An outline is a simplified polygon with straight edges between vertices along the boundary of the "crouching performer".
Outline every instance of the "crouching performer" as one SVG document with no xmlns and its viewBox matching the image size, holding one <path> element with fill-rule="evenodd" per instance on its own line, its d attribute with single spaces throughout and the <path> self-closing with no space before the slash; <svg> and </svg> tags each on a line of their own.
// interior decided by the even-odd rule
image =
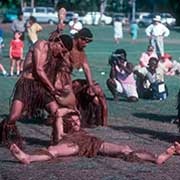
<svg viewBox="0 0 180 180">
<path fill-rule="evenodd" d="M 91 135 L 87 133 L 87 132 L 80 128 L 80 119 L 79 115 L 75 112 L 69 112 L 62 117 L 66 119 L 65 129 L 68 130 L 68 134 L 64 136 L 62 140 L 58 144 L 54 146 L 49 146 L 48 148 L 40 149 L 37 154 L 31 155 L 24 152 L 15 144 L 10 145 L 10 150 L 13 156 L 23 164 L 30 164 L 31 162 L 44 161 L 50 160 L 56 158 L 67 156 L 77 155 L 78 156 L 93 157 L 97 155 L 109 156 L 114 157 L 118 157 L 122 158 L 127 161 L 148 161 L 157 164 L 161 164 L 168 160 L 172 155 L 180 150 L 180 144 L 175 144 L 171 146 L 164 152 L 158 156 L 144 150 L 134 150 L 126 145 L 120 145 L 103 141 L 97 137 Z"/>
<path fill-rule="evenodd" d="M 57 122 L 58 118 L 62 115 L 59 112 L 59 108 L 66 106 L 72 109 L 75 107 L 75 97 L 72 90 L 72 84 L 71 73 L 72 69 L 71 64 L 69 61 L 69 52 L 72 48 L 72 40 L 70 36 L 66 35 L 61 35 L 57 32 L 53 32 L 50 36 L 49 40 L 43 40 L 37 41 L 35 45 L 31 47 L 27 54 L 26 59 L 24 65 L 24 70 L 21 76 L 15 85 L 12 102 L 8 119 L 1 122 L 1 129 L 0 139 L 1 143 L 8 145 L 10 144 L 12 139 L 21 146 L 22 144 L 22 140 L 17 129 L 16 125 L 16 121 L 21 118 L 24 113 L 30 117 L 35 113 L 37 109 L 45 109 L 54 118 L 54 122 L 56 130 L 57 139 L 60 140 L 63 134 L 63 128 L 59 121 Z"/>
<path fill-rule="evenodd" d="M 89 86 L 86 80 L 84 79 L 77 79 L 73 81 L 73 90 L 76 97 L 77 105 L 77 107 L 80 112 L 82 118 L 81 119 L 81 126 L 84 127 L 103 126 L 107 126 L 107 104 L 105 95 L 101 87 L 95 82 L 93 82 L 93 85 L 96 90 L 96 94 L 92 92 L 91 91 Z"/>
<path fill-rule="evenodd" d="M 76 96 L 77 102 L 77 106 L 79 110 L 82 115 L 82 121 L 81 123 L 82 127 L 87 127 L 95 125 L 99 125 L 106 126 L 107 124 L 107 105 L 105 96 L 100 86 L 94 81 L 93 80 L 91 71 L 85 49 L 93 40 L 93 35 L 90 29 L 86 28 L 82 28 L 78 33 L 76 33 L 73 39 L 73 47 L 71 53 L 70 51 L 71 56 L 71 60 L 73 67 L 73 69 L 83 70 L 86 79 L 78 79 L 74 81 L 73 82 L 73 89 Z"/>
</svg>

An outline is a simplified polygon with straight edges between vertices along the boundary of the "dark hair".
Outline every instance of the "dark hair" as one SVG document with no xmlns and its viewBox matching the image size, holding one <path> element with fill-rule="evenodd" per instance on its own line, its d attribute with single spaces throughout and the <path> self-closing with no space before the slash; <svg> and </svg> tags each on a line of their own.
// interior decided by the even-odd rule
<svg viewBox="0 0 180 180">
<path fill-rule="evenodd" d="M 159 61 L 157 58 L 153 57 L 152 56 L 149 60 L 149 63 L 147 64 L 158 64 L 158 60 Z"/>
<path fill-rule="evenodd" d="M 73 119 L 72 121 L 72 116 L 79 116 L 77 117 L 81 118 L 79 113 L 77 112 L 70 112 L 66 114 L 62 117 L 63 119 L 64 124 L 63 122 L 63 124 L 64 132 L 67 133 L 70 131 L 72 131 L 72 123 Z"/>
<path fill-rule="evenodd" d="M 122 60 L 127 61 L 126 57 L 127 55 L 125 50 L 123 49 L 118 49 L 116 50 L 112 53 L 112 54 L 109 59 L 109 63 L 112 67 L 112 65 L 117 65 L 119 60 Z"/>
<path fill-rule="evenodd" d="M 18 17 L 23 15 L 23 12 L 21 11 L 20 10 L 17 14 Z"/>
<path fill-rule="evenodd" d="M 17 30 L 15 31 L 14 32 L 14 36 L 17 32 L 20 36 L 20 40 L 22 36 L 22 32 L 21 32 Z"/>
<path fill-rule="evenodd" d="M 30 20 L 34 23 L 36 22 L 36 18 L 34 16 L 30 16 L 29 19 Z"/>
<path fill-rule="evenodd" d="M 74 38 L 76 39 L 82 37 L 92 39 L 93 37 L 93 35 L 91 31 L 87 28 L 82 28 L 79 32 L 75 34 Z"/>
<path fill-rule="evenodd" d="M 148 51 L 154 51 L 154 47 L 152 45 L 148 45 L 147 50 Z"/>
<path fill-rule="evenodd" d="M 72 38 L 68 35 L 64 35 L 66 34 L 60 36 L 60 37 L 63 43 L 67 50 L 68 49 L 70 51 L 71 51 L 73 47 L 73 43 Z"/>
<path fill-rule="evenodd" d="M 57 30 L 52 32 L 51 33 L 48 40 L 51 42 L 55 42 L 62 41 L 63 44 L 66 48 L 67 49 L 70 51 L 72 50 L 73 44 L 72 38 L 68 35 L 65 34 L 61 35 Z"/>
<path fill-rule="evenodd" d="M 115 56 L 122 59 L 126 59 L 127 55 L 126 51 L 123 49 L 118 49 L 112 54 Z"/>
</svg>

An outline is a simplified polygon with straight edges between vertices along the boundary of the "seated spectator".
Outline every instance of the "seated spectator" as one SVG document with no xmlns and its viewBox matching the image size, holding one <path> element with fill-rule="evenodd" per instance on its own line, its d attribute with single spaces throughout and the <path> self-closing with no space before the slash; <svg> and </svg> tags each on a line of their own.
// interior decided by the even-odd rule
<svg viewBox="0 0 180 180">
<path fill-rule="evenodd" d="M 174 60 L 172 62 L 173 66 L 171 70 L 169 71 L 173 74 L 171 75 L 180 75 L 180 63 L 178 61 Z"/>
<path fill-rule="evenodd" d="M 174 60 L 171 59 L 173 59 L 171 55 L 167 53 L 165 53 L 164 56 L 163 55 L 160 59 L 160 63 L 158 64 L 162 65 L 162 63 L 166 72 L 165 74 L 171 76 L 175 75 L 179 75 L 180 73 L 180 63 L 178 61 Z"/>
<path fill-rule="evenodd" d="M 161 68 L 158 67 L 158 59 L 151 57 L 149 61 L 148 67 L 144 67 L 140 69 L 135 69 L 134 72 L 137 76 L 137 88 L 139 97 L 144 98 L 151 99 L 162 100 L 166 99 L 167 95 L 168 95 L 167 91 L 167 87 L 165 86 L 164 79 L 164 73 Z"/>
<path fill-rule="evenodd" d="M 139 58 L 139 63 L 140 67 L 147 67 L 149 62 L 149 59 L 152 57 L 158 58 L 156 52 L 154 51 L 154 47 L 150 45 L 149 45 L 147 49 L 147 51 L 142 53 L 140 59 Z"/>
<path fill-rule="evenodd" d="M 163 70 L 165 75 L 174 75 L 173 71 L 170 70 L 173 68 L 173 64 L 171 60 L 172 60 L 172 56 L 170 54 L 166 53 L 164 55 L 160 57 L 158 67 Z"/>
<path fill-rule="evenodd" d="M 111 64 L 111 69 L 110 73 L 109 78 L 107 81 L 107 86 L 111 92 L 114 98 L 114 100 L 118 100 L 118 95 L 125 96 L 129 101 L 134 102 L 138 100 L 138 96 L 136 88 L 136 82 L 134 78 L 133 67 L 133 65 L 127 61 L 126 56 L 126 51 L 123 49 L 117 49 L 112 55 L 109 61 L 110 66 Z"/>
</svg>

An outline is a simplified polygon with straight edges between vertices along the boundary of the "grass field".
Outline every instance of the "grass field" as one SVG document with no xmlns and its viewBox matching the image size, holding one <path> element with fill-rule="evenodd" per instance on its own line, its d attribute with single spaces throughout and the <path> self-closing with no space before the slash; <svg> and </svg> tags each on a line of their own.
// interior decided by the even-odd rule
<svg viewBox="0 0 180 180">
<path fill-rule="evenodd" d="M 169 96 L 167 100 L 163 101 L 155 101 L 141 100 L 136 103 L 129 103 L 125 101 L 115 102 L 111 100 L 112 97 L 106 86 L 106 80 L 108 77 L 110 67 L 108 65 L 108 58 L 112 52 L 117 48 L 124 48 L 127 52 L 128 56 L 128 60 L 134 64 L 138 64 L 138 59 L 141 53 L 141 52 L 145 51 L 148 44 L 148 41 L 144 33 L 144 29 L 140 29 L 138 42 L 135 44 L 131 44 L 131 40 L 126 28 L 124 31 L 124 37 L 118 45 L 113 42 L 113 30 L 112 26 L 93 26 L 89 27 L 92 31 L 94 35 L 94 40 L 86 49 L 87 54 L 94 79 L 100 84 L 104 91 L 107 97 L 109 108 L 109 117 L 115 117 L 128 118 L 130 114 L 133 115 L 142 114 L 142 116 L 144 112 L 151 114 L 157 114 L 160 118 L 160 115 L 167 116 L 172 116 L 176 115 L 176 97 L 179 87 L 179 76 L 169 77 L 165 78 L 169 91 Z M 0 93 L 0 110 L 1 114 L 7 114 L 9 105 L 8 100 L 12 90 L 13 86 L 17 79 L 18 78 L 8 78 L 0 77 L 1 86 Z M 169 53 L 176 59 L 180 56 L 179 47 L 180 40 L 178 40 L 180 34 L 178 31 L 172 30 L 170 35 L 165 41 L 165 51 Z M 12 34 L 9 28 L 10 24 L 6 24 L 4 28 L 5 31 L 4 35 L 5 47 L 3 51 L 3 58 L 2 63 L 9 71 L 9 60 L 8 56 L 9 46 L 9 42 L 12 36 Z M 44 25 L 44 30 L 39 34 L 40 39 L 47 39 L 49 34 L 56 27 Z M 84 77 L 83 72 L 74 71 L 73 76 L 74 79 L 81 77 Z M 28 48 L 27 38 L 25 44 L 25 52 L 27 52 Z M 106 75 L 101 75 L 102 70 Z M 68 29 L 64 32 L 68 34 Z M 163 120 L 166 121 L 166 119 Z"/>
<path fill-rule="evenodd" d="M 113 42 L 113 30 L 112 26 L 90 27 L 94 35 L 94 40 L 86 49 L 87 54 L 93 77 L 101 86 L 106 94 L 109 114 L 108 123 L 108 127 L 99 127 L 87 130 L 108 141 L 114 142 L 122 144 L 125 143 L 136 149 L 140 148 L 144 148 L 152 152 L 157 153 L 163 152 L 175 139 L 179 138 L 178 130 L 176 125 L 171 123 L 171 120 L 176 118 L 177 111 L 176 108 L 176 98 L 179 87 L 180 76 L 164 77 L 169 90 L 169 97 L 164 101 L 139 100 L 137 103 L 129 103 L 123 99 L 118 102 L 112 101 L 112 97 L 106 86 L 106 80 L 108 76 L 110 68 L 107 62 L 111 52 L 118 48 L 122 48 L 126 49 L 128 56 L 128 60 L 136 65 L 141 52 L 145 51 L 148 43 L 144 33 L 144 29 L 140 29 L 139 38 L 137 44 L 132 44 L 126 28 L 124 31 L 124 39 L 118 45 Z M 179 157 L 175 156 L 166 163 L 160 166 L 149 163 L 127 162 L 117 158 L 99 156 L 95 158 L 75 157 L 69 157 L 42 163 L 35 163 L 27 166 L 17 163 L 4 146 L 0 146 L 0 180 L 38 180 L 43 178 L 45 180 L 75 180 L 151 180 L 180 180 L 179 170 L 180 164 Z M 25 121 L 27 120 L 16 123 L 25 141 L 26 152 L 30 152 L 36 148 L 48 146 L 51 133 L 51 128 L 33 121 Z M 18 77 L 6 77 L 0 76 L 0 121 L 9 111 L 9 99 L 14 85 Z M 180 34 L 175 29 L 165 41 L 165 46 L 166 52 L 170 53 L 174 59 L 178 59 L 179 55 L 179 46 L 180 42 L 179 38 Z M 9 23 L 3 26 L 5 31 L 4 38 L 6 46 L 4 50 L 2 64 L 9 70 L 8 46 L 12 35 L 9 29 Z M 49 34 L 56 27 L 44 25 L 44 31 L 40 33 L 40 39 L 47 39 Z M 82 72 L 76 71 L 73 74 L 73 79 L 85 77 Z M 26 40 L 25 53 L 29 49 Z M 105 74 L 101 75 L 102 70 Z"/>
</svg>

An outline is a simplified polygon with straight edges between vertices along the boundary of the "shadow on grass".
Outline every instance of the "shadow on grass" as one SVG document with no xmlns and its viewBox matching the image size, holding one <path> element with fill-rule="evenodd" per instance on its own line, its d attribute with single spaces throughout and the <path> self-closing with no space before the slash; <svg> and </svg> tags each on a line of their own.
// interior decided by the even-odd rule
<svg viewBox="0 0 180 180">
<path fill-rule="evenodd" d="M 43 140 L 38 138 L 28 137 L 23 137 L 23 138 L 26 142 L 28 145 L 39 145 L 46 146 L 46 147 L 50 145 L 50 140 Z"/>
<path fill-rule="evenodd" d="M 128 133 L 131 133 L 135 135 L 136 136 L 146 134 L 146 135 L 150 135 L 152 139 L 158 139 L 162 141 L 165 141 L 171 143 L 175 141 L 178 141 L 180 137 L 179 136 L 172 133 L 161 132 L 147 129 L 143 128 L 136 127 L 126 126 L 121 126 L 123 127 L 117 126 L 108 126 L 114 130 L 121 131 Z"/>
<path fill-rule="evenodd" d="M 24 124 L 35 124 L 39 125 L 46 124 L 47 119 L 39 118 L 24 118 L 19 121 L 20 122 Z"/>
<path fill-rule="evenodd" d="M 121 101 L 126 102 L 128 102 L 128 100 L 124 98 L 120 97 L 118 97 L 118 101 L 116 101 L 112 98 L 114 97 L 106 97 L 107 102 L 108 101 L 121 102 L 119 101 L 123 102 Z"/>
<path fill-rule="evenodd" d="M 6 114 L 0 114 L 0 119 L 7 119 L 8 117 L 8 115 Z"/>
<path fill-rule="evenodd" d="M 176 120 L 176 116 L 170 115 L 155 114 L 153 113 L 133 113 L 132 115 L 138 118 L 147 119 L 152 121 L 167 122 L 172 122 L 175 118 Z"/>
</svg>

